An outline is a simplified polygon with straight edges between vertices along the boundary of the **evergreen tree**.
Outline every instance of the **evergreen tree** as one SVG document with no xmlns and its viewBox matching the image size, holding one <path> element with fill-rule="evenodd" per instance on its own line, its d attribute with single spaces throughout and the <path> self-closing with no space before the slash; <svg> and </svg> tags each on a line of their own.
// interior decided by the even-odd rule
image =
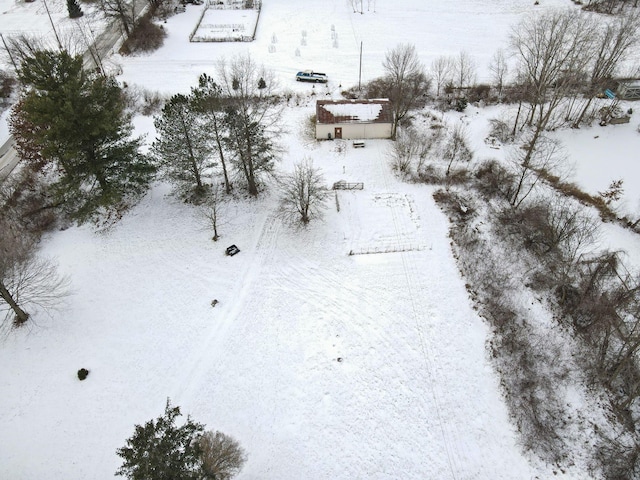
<svg viewBox="0 0 640 480">
<path fill-rule="evenodd" d="M 280 150 L 275 140 L 281 131 L 280 115 L 282 108 L 275 90 L 275 83 L 272 72 L 267 71 L 264 67 L 256 64 L 249 55 L 235 57 L 228 63 L 223 62 L 219 64 L 218 73 L 226 102 L 226 123 L 229 129 L 226 145 L 229 152 L 233 155 L 232 162 L 246 182 L 248 193 L 252 195 L 258 195 L 261 174 L 273 173 L 276 157 Z"/>
<path fill-rule="evenodd" d="M 228 100 L 223 96 L 222 89 L 214 80 L 214 79 L 206 74 L 202 74 L 199 78 L 199 83 L 197 88 L 193 88 L 191 94 L 194 107 L 198 112 L 204 116 L 208 129 L 211 133 L 224 178 L 225 190 L 227 194 L 231 193 L 232 188 L 227 167 L 227 157 L 224 147 L 225 139 L 229 129 L 225 123 L 225 114 L 224 110 Z"/>
<path fill-rule="evenodd" d="M 204 425 L 193 421 L 189 416 L 181 427 L 175 426 L 176 418 L 181 415 L 179 407 L 172 407 L 168 398 L 163 416 L 142 425 L 136 425 L 134 434 L 126 442 L 125 447 L 119 448 L 116 452 L 124 461 L 120 468 L 116 471 L 116 475 L 124 476 L 130 480 L 229 480 L 239 473 L 247 459 L 245 451 L 235 439 L 221 432 L 204 431 Z"/>
<path fill-rule="evenodd" d="M 70 19 L 71 18 L 78 18 L 83 16 L 83 13 L 79 4 L 77 0 L 67 0 L 67 6 Z"/>
<path fill-rule="evenodd" d="M 274 172 L 276 148 L 271 138 L 265 131 L 265 127 L 260 121 L 252 119 L 236 108 L 230 107 L 226 111 L 226 123 L 229 129 L 229 134 L 225 139 L 225 144 L 234 154 L 234 165 L 244 178 L 246 182 L 248 192 L 253 195 L 258 195 L 258 186 L 261 175 Z"/>
<path fill-rule="evenodd" d="M 202 178 L 208 169 L 213 168 L 212 153 L 213 148 L 212 141 L 213 134 L 209 130 L 203 115 L 194 108 L 192 98 L 181 94 L 176 94 L 165 105 L 161 114 L 154 121 L 158 136 L 152 147 L 154 154 L 167 178 L 176 185 L 177 192 L 186 197 L 202 198 L 205 191 L 205 186 Z"/>
<path fill-rule="evenodd" d="M 122 465 L 117 471 L 116 475 L 124 476 L 131 480 L 200 480 L 202 469 L 201 448 L 198 441 L 204 431 L 204 425 L 193 421 L 188 416 L 186 423 L 179 427 L 175 425 L 176 418 L 181 415 L 179 407 L 172 407 L 168 399 L 164 414 L 155 420 L 151 420 L 142 425 L 136 425 L 134 435 L 126 441 L 126 446 L 118 449 L 116 453 L 125 460 Z"/>
<path fill-rule="evenodd" d="M 40 167 L 53 166 L 60 173 L 52 189 L 55 199 L 65 207 L 72 217 L 82 221 L 93 215 L 123 208 L 146 191 L 154 170 L 148 159 L 139 153 L 140 139 L 131 138 L 133 128 L 130 117 L 126 114 L 121 90 L 113 78 L 84 72 L 82 56 L 71 56 L 67 51 L 37 50 L 22 59 L 19 75 L 26 90 L 18 108 L 12 112 L 11 127 L 19 152 L 25 159 L 36 161 Z M 34 158 L 34 148 L 40 153 Z"/>
</svg>

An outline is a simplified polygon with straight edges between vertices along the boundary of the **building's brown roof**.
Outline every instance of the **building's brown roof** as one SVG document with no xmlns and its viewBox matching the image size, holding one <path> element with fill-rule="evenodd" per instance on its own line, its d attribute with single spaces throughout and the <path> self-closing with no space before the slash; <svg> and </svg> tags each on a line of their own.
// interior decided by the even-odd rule
<svg viewBox="0 0 640 480">
<path fill-rule="evenodd" d="M 328 100 L 318 100 L 316 107 L 316 123 L 321 124 L 362 123 L 392 123 L 393 119 L 393 112 L 389 99 L 366 99 L 364 100 L 340 100 L 336 101 Z"/>
</svg>

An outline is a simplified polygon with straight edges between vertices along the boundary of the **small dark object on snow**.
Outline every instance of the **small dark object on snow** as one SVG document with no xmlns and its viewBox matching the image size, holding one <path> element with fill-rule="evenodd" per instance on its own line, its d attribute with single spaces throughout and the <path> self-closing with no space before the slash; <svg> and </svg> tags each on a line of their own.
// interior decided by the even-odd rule
<svg viewBox="0 0 640 480">
<path fill-rule="evenodd" d="M 226 255 L 231 256 L 233 256 L 241 251 L 239 249 L 236 245 L 232 245 L 226 248 Z"/>
<path fill-rule="evenodd" d="M 216 299 L 214 299 L 213 301 L 212 299 L 211 306 L 214 307 L 220 302 Z"/>
<path fill-rule="evenodd" d="M 343 359 L 342 357 L 338 357 L 337 360 L 340 364 L 343 360 Z"/>
<path fill-rule="evenodd" d="M 86 379 L 89 373 L 88 369 L 82 368 L 78 370 L 77 375 L 79 379 L 79 380 L 83 381 L 82 380 Z"/>
</svg>

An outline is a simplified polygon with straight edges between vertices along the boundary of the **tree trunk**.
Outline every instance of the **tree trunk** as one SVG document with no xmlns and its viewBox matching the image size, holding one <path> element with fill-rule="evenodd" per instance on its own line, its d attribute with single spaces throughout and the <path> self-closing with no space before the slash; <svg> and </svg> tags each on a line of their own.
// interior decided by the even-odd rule
<svg viewBox="0 0 640 480">
<path fill-rule="evenodd" d="M 518 108 L 513 128 L 512 133 L 512 137 L 514 137 L 515 138 L 520 115 L 521 113 L 522 104 L 522 100 L 520 99 L 518 104 Z"/>
<path fill-rule="evenodd" d="M 589 97 L 589 98 L 585 106 L 576 120 L 573 125 L 573 128 L 579 128 L 580 125 L 593 100 L 593 97 Z"/>
<path fill-rule="evenodd" d="M 193 147 L 188 127 L 187 126 L 183 115 L 182 113 L 180 118 L 183 132 L 188 152 L 189 158 L 189 163 L 196 182 L 196 191 L 201 192 L 203 188 L 200 173 L 197 167 L 197 164 L 193 150 Z"/>
<path fill-rule="evenodd" d="M 24 324 L 28 320 L 29 314 L 22 309 L 13 298 L 10 293 L 2 282 L 0 282 L 0 297 L 6 302 L 16 315 L 15 324 L 18 326 Z"/>
<path fill-rule="evenodd" d="M 248 126 L 248 120 L 244 118 L 245 125 L 246 157 L 246 174 L 247 178 L 248 190 L 249 194 L 253 196 L 258 196 L 258 190 L 255 178 L 252 149 L 252 141 Z"/>
<path fill-rule="evenodd" d="M 213 126 L 215 137 L 216 144 L 218 151 L 222 168 L 224 178 L 225 186 L 225 190 L 227 194 L 230 194 L 232 190 L 227 170 L 223 147 L 221 141 L 221 137 L 222 133 L 219 129 L 218 120 L 215 114 L 213 114 Z"/>
</svg>

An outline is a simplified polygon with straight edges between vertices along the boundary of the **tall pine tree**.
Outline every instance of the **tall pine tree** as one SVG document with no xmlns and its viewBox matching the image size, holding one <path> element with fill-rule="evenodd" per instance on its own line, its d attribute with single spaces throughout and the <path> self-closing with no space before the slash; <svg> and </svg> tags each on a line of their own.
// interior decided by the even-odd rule
<svg viewBox="0 0 640 480">
<path fill-rule="evenodd" d="M 154 168 L 146 157 L 139 153 L 140 139 L 131 138 L 133 128 L 130 116 L 126 114 L 122 92 L 114 79 L 83 71 L 83 57 L 70 55 L 67 51 L 38 50 L 23 58 L 18 75 L 26 88 L 19 105 L 12 113 L 10 128 L 22 157 L 35 162 L 41 167 L 53 166 L 59 174 L 52 189 L 55 198 L 73 218 L 83 221 L 94 215 L 125 208 L 145 192 L 154 172 Z"/>
<path fill-rule="evenodd" d="M 198 87 L 192 89 L 191 96 L 193 105 L 197 112 L 203 116 L 208 128 L 212 135 L 213 142 L 223 175 L 226 194 L 231 193 L 232 187 L 227 164 L 228 160 L 224 147 L 225 139 L 228 134 L 228 130 L 225 120 L 225 107 L 228 101 L 224 96 L 221 87 L 216 83 L 214 79 L 206 74 L 202 74 L 199 78 Z"/>
<path fill-rule="evenodd" d="M 194 106 L 192 97 L 178 94 L 172 97 L 165 105 L 160 116 L 156 117 L 154 121 L 158 137 L 153 145 L 152 150 L 166 178 L 174 184 L 178 193 L 185 197 L 197 201 L 202 198 L 206 190 L 203 177 L 213 166 L 213 134 L 209 129 L 204 117 Z"/>
</svg>

